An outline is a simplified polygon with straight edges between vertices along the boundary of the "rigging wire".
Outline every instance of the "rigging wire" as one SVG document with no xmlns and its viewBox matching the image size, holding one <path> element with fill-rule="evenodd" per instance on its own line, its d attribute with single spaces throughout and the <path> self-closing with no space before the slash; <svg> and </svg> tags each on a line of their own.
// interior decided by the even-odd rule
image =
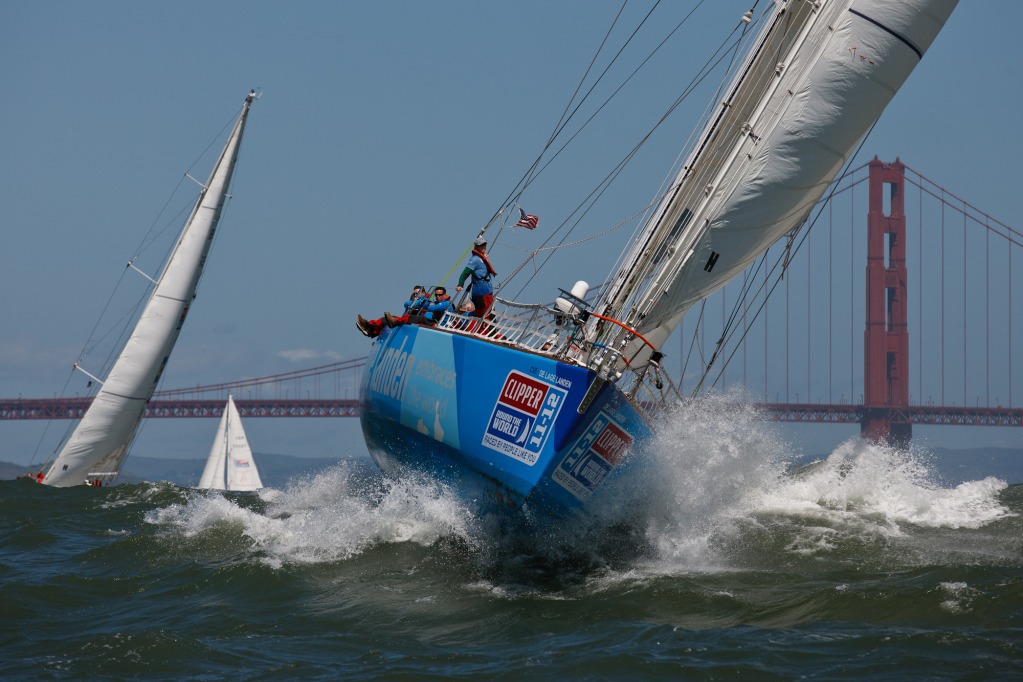
<svg viewBox="0 0 1023 682">
<path fill-rule="evenodd" d="M 827 197 L 817 203 L 817 212 L 809 223 L 805 221 L 793 231 L 794 234 L 803 233 L 791 253 L 790 258 L 799 252 L 823 212 L 824 208 L 834 197 L 842 180 L 848 175 L 863 167 L 860 166 L 852 170 L 845 170 L 832 185 Z M 711 384 L 711 388 L 715 387 L 749 331 L 748 324 L 724 362 Z M 767 302 L 784 276 L 784 269 L 767 291 L 750 321 L 755 322 L 766 306 Z M 843 166 L 848 169 L 858 156 L 877 123 L 877 118 L 861 140 L 855 151 Z M 705 381 L 709 375 L 720 351 L 716 351 L 711 361 L 706 367 L 692 394 L 694 398 L 702 388 Z M 729 330 L 734 321 L 734 316 L 722 332 L 718 345 L 721 350 L 732 338 L 737 330 Z M 777 259 L 767 274 L 771 275 L 777 271 L 786 254 L 782 253 Z M 759 298 L 767 283 L 766 276 L 754 299 Z M 741 318 L 747 317 L 745 312 Z"/>
<path fill-rule="evenodd" d="M 109 325 L 108 329 L 97 336 L 98 330 L 117 294 L 124 284 L 125 275 L 136 260 L 152 246 L 166 231 L 170 226 L 179 224 L 179 220 L 184 213 L 195 205 L 201 192 L 189 195 L 180 209 L 157 229 L 162 217 L 180 191 L 185 178 L 190 176 L 187 170 L 180 178 L 135 249 L 125 268 L 121 272 L 76 359 L 68 373 L 65 383 L 59 394 L 62 398 L 67 396 L 72 380 L 83 361 L 117 329 L 119 332 L 98 372 L 99 376 L 105 376 L 124 347 L 133 320 L 137 319 L 140 310 L 148 300 L 156 285 L 147 277 L 148 283 L 132 305 L 115 321 Z M 237 117 L 232 115 L 227 122 L 190 164 L 189 168 L 196 166 L 224 136 L 226 130 L 232 127 Z M 71 420 L 61 438 L 42 466 L 47 467 L 78 424 L 76 420 Z M 42 446 L 53 420 L 49 419 L 33 451 L 29 467 L 34 469 Z M 176 239 L 171 242 L 164 255 L 161 267 L 165 265 L 177 243 Z M 230 194 L 222 207 L 221 220 L 225 217 L 230 201 Z M 97 391 L 99 386 L 90 378 L 88 385 L 90 390 L 94 385 Z"/>
<path fill-rule="evenodd" d="M 578 215 L 572 225 L 561 237 L 562 244 L 578 226 L 604 193 L 653 134 L 711 73 L 741 42 L 742 36 L 734 37 L 737 27 L 726 38 L 689 84 L 658 120 L 615 167 L 604 178 L 590 194 L 585 197 L 554 232 L 545 240 L 544 244 L 548 243 L 567 225 L 573 216 Z M 532 276 L 519 289 L 519 295 L 532 282 Z M 539 265 L 540 269 L 549 261 L 551 254 Z M 715 59 L 722 50 L 726 51 Z"/>
<path fill-rule="evenodd" d="M 521 196 L 520 185 L 523 189 L 529 184 L 530 178 L 546 152 L 571 118 L 573 114 L 568 113 L 571 107 L 608 40 L 623 12 L 629 0 L 624 0 L 620 8 L 588 65 L 547 141 L 531 165 L 508 194 L 500 207 L 490 219 L 481 231 L 481 236 L 495 220 L 501 216 L 506 208 L 515 203 L 515 198 Z"/>
<path fill-rule="evenodd" d="M 119 337 L 99 370 L 99 374 L 105 374 L 123 342 L 131 321 L 135 317 L 154 286 L 151 282 L 145 287 L 132 307 L 124 312 L 118 320 L 112 323 L 106 331 L 97 336 L 100 324 L 105 318 L 111 304 L 123 284 L 125 272 L 172 226 L 179 226 L 181 217 L 195 205 L 199 193 L 189 194 L 175 214 L 163 220 L 168 208 L 179 193 L 185 178 L 189 177 L 189 171 L 184 172 L 135 249 L 125 269 L 121 274 L 103 307 L 78 356 L 76 362 L 81 363 L 115 330 L 120 330 Z M 210 140 L 206 146 L 191 162 L 189 169 L 197 165 L 224 136 L 226 131 L 233 125 L 236 117 L 232 115 L 222 127 Z M 172 240 L 165 251 L 161 262 L 165 264 L 177 241 Z"/>
<path fill-rule="evenodd" d="M 513 277 L 528 263 L 538 254 L 545 251 L 554 251 L 563 248 L 571 247 L 600 238 L 630 223 L 648 211 L 657 202 L 654 201 L 624 220 L 602 232 L 568 243 L 564 243 L 553 246 L 545 247 L 541 247 L 533 250 L 516 268 L 508 278 L 509 280 Z"/>
<path fill-rule="evenodd" d="M 697 4 L 623 81 L 555 153 L 534 173 L 543 156 L 552 145 L 556 137 L 562 133 L 571 119 L 578 113 L 580 108 L 607 74 L 611 67 L 650 17 L 661 1 L 658 0 L 635 29 L 592 85 L 567 118 L 563 115 L 551 137 L 531 167 L 515 187 L 491 222 L 507 208 L 517 203 L 526 189 L 565 149 L 619 93 L 646 64 L 706 0 L 700 0 Z M 620 10 L 600 47 L 595 55 L 574 94 L 573 99 L 582 86 L 613 28 L 622 14 Z"/>
<path fill-rule="evenodd" d="M 623 300 L 617 300 L 627 279 L 642 281 L 650 277 L 653 264 L 648 262 L 644 267 L 644 274 L 637 279 L 636 267 L 641 264 L 636 260 L 627 272 L 623 269 L 631 247 L 625 247 L 615 265 L 618 274 L 608 280 L 608 289 L 602 292 L 601 302 L 607 310 L 613 303 L 621 315 L 630 304 L 630 298 L 633 302 L 642 295 L 638 290 L 633 292 Z M 753 26 L 759 26 L 763 14 L 753 23 L 752 19 L 757 2 L 742 18 L 739 23 L 714 54 L 721 51 L 737 30 L 741 32 L 728 50 L 711 66 L 716 68 L 725 55 L 731 55 L 731 60 L 725 70 L 724 75 L 711 102 L 720 102 L 725 89 L 728 76 L 734 69 L 739 47 L 747 37 L 748 30 Z M 663 192 L 679 191 L 692 169 L 683 167 L 684 174 L 675 173 L 675 179 L 669 183 L 666 178 L 665 183 L 669 187 Z M 657 223 L 648 224 L 643 233 L 637 239 L 649 245 L 657 234 Z M 702 144 L 691 152 L 690 159 L 691 165 L 700 163 L 699 159 L 707 141 L 703 139 Z M 704 120 L 709 123 L 716 116 L 710 109 L 717 109 L 712 105 L 704 115 Z M 705 65 L 709 73 L 710 67 Z M 679 159 L 683 158 L 680 152 Z"/>
<path fill-rule="evenodd" d="M 530 166 L 515 184 L 496 211 L 478 233 L 478 237 L 483 235 L 505 212 L 510 207 L 515 205 L 522 194 L 535 177 L 534 173 L 547 151 L 589 94 L 589 91 L 570 114 L 572 105 L 579 93 L 626 7 L 628 0 L 623 0 L 619 10 L 590 61 L 547 141 Z M 442 283 L 447 281 L 472 249 L 471 244 L 455 261 L 448 273 L 440 280 Z M 496 242 L 502 232 L 503 226 L 491 241 Z"/>
<path fill-rule="evenodd" d="M 703 4 L 704 0 L 700 1 L 665 37 L 648 55 L 622 82 L 556 152 L 537 172 L 536 176 L 543 172 L 588 125 L 634 77 L 687 21 L 696 10 Z"/>
<path fill-rule="evenodd" d="M 556 138 L 565 128 L 610 70 L 659 5 L 661 0 L 657 0 L 619 49 L 574 108 L 566 120 L 563 115 L 564 123 L 560 122 L 541 154 L 533 165 L 530 175 L 514 197 L 516 204 L 528 187 L 561 153 L 589 124 L 647 62 L 681 25 L 681 23 L 654 49 L 591 115 L 572 135 L 536 172 L 532 173 L 539 163 L 543 155 L 550 147 Z M 625 7 L 627 0 L 623 4 L 616 19 L 601 45 L 601 50 Z M 593 60 L 584 75 L 579 87 L 581 87 L 597 58 L 595 53 Z M 697 7 L 705 1 L 700 0 Z"/>
</svg>

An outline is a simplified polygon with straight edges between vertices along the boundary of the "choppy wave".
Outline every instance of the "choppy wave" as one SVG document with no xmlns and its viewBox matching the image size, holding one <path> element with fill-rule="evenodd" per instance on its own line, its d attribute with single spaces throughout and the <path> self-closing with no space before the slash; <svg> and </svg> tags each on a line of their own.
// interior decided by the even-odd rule
<svg viewBox="0 0 1023 682">
<path fill-rule="evenodd" d="M 379 545 L 406 543 L 427 547 L 442 541 L 458 543 L 478 578 L 550 589 L 575 584 L 596 572 L 633 576 L 775 568 L 811 557 L 841 565 L 857 562 L 912 565 L 964 555 L 964 543 L 948 530 L 979 530 L 1016 515 L 1002 499 L 1008 484 L 993 477 L 942 488 L 925 452 L 884 447 L 850 439 L 821 461 L 791 471 L 792 450 L 751 407 L 723 398 L 680 407 L 670 415 L 652 448 L 608 486 L 592 514 L 558 524 L 531 523 L 528 515 L 520 524 L 491 526 L 460 505 L 456 496 L 434 481 L 411 475 L 392 481 L 351 462 L 256 496 L 190 491 L 182 501 L 152 509 L 144 518 L 166 534 L 190 538 L 228 532 L 247 544 L 248 556 L 272 566 L 345 561 Z M 1015 543 L 997 556 L 1011 556 Z"/>
<path fill-rule="evenodd" d="M 523 677 L 534 673 L 579 678 L 757 675 L 842 677 L 884 672 L 898 677 L 1023 674 L 1018 637 L 1023 598 L 1023 487 L 988 478 L 943 487 L 924 450 L 899 450 L 849 441 L 813 465 L 793 468 L 794 450 L 751 409 L 724 400 L 681 407 L 669 416 L 651 450 L 629 461 L 601 494 L 597 512 L 549 524 L 525 514 L 512 523 L 474 516 L 446 488 L 422 477 L 383 478 L 369 462 L 353 461 L 257 494 L 197 491 L 164 483 L 53 490 L 20 480 L 0 484 L 0 579 L 6 600 L 0 627 L 0 672 L 5 678 L 80 677 L 183 679 L 270 677 L 371 679 L 390 676 Z"/>
<path fill-rule="evenodd" d="M 377 544 L 407 542 L 427 546 L 446 536 L 456 536 L 469 540 L 475 535 L 474 519 L 451 493 L 435 482 L 411 475 L 400 480 L 390 480 L 366 475 L 360 468 L 344 463 L 317 475 L 293 481 L 283 489 L 265 489 L 254 495 L 225 494 L 213 491 L 193 492 L 187 501 L 150 511 L 146 516 L 146 521 L 186 537 L 198 536 L 225 528 L 232 528 L 251 543 L 251 550 L 269 564 L 332 562 L 350 558 Z"/>
</svg>

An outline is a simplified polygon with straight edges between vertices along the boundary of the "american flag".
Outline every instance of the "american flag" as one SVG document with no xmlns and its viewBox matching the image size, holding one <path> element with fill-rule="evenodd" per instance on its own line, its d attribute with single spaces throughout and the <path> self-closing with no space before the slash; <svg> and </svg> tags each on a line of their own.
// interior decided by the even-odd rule
<svg viewBox="0 0 1023 682">
<path fill-rule="evenodd" d="M 526 214 L 523 209 L 519 208 L 520 216 L 520 220 L 513 226 L 520 227 L 525 227 L 529 229 L 534 229 L 538 226 L 539 218 L 535 215 Z"/>
</svg>

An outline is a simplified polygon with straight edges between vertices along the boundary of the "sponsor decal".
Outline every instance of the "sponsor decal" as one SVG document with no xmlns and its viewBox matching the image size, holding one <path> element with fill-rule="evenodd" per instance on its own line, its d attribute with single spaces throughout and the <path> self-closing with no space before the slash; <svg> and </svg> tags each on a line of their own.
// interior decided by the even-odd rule
<svg viewBox="0 0 1023 682">
<path fill-rule="evenodd" d="M 409 339 L 405 336 L 399 346 L 388 348 L 373 369 L 368 388 L 373 392 L 400 402 L 404 400 L 407 388 L 413 376 L 421 382 L 429 382 L 444 390 L 451 391 L 455 390 L 456 376 L 455 372 L 432 362 L 427 358 L 418 358 L 406 349 Z"/>
<path fill-rule="evenodd" d="M 552 478 L 580 500 L 587 500 L 615 466 L 617 466 L 633 443 L 633 438 L 605 412 L 601 411 L 572 446 L 567 454 L 552 474 Z"/>
<path fill-rule="evenodd" d="M 373 392 L 400 402 L 404 394 L 406 385 L 412 373 L 412 369 L 415 364 L 415 357 L 405 350 L 406 345 L 409 339 L 405 337 L 397 348 L 388 348 L 373 370 L 368 389 Z"/>
<path fill-rule="evenodd" d="M 482 441 L 485 446 L 509 456 L 531 466 L 536 463 L 551 432 L 556 418 L 567 396 L 567 391 L 513 370 L 507 377 L 492 412 Z"/>
</svg>

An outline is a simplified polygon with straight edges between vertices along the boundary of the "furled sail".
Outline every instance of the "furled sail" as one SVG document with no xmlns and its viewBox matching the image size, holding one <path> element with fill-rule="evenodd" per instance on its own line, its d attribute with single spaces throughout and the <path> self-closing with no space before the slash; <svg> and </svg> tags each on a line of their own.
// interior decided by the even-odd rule
<svg viewBox="0 0 1023 682">
<path fill-rule="evenodd" d="M 732 280 L 778 239 L 800 227 L 856 147 L 922 57 L 954 9 L 958 0 L 776 0 L 773 11 L 764 19 L 753 45 L 678 176 L 623 262 L 596 309 L 621 319 L 657 348 L 663 344 L 689 308 Z M 634 369 L 644 365 L 652 348 L 634 337 L 624 352 Z"/>
<path fill-rule="evenodd" d="M 185 225 L 157 283 L 133 331 L 91 405 L 45 475 L 43 483 L 62 487 L 97 481 L 110 482 L 117 476 L 145 411 L 175 344 L 196 291 L 227 195 L 249 109 L 255 98 L 255 92 L 250 92 L 230 136 Z"/>
<path fill-rule="evenodd" d="M 254 491 L 263 487 L 239 413 L 232 397 L 229 396 L 226 406 L 200 479 L 198 487 L 202 489 L 237 491 Z"/>
</svg>

